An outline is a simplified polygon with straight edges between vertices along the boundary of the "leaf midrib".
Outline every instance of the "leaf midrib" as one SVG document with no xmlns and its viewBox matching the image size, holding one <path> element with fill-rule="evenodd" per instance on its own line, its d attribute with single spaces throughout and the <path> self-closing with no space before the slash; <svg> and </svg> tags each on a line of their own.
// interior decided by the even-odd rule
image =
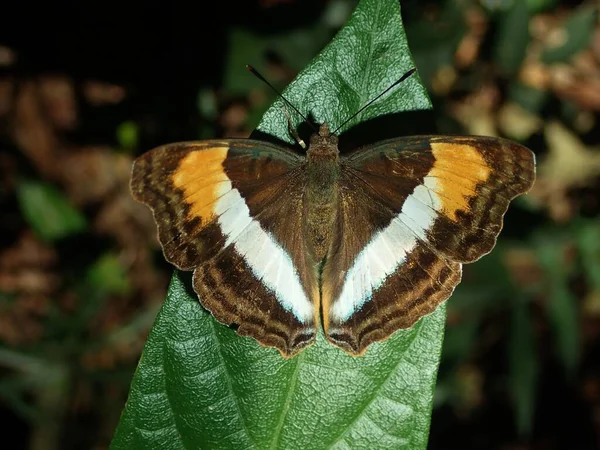
<svg viewBox="0 0 600 450">
<path fill-rule="evenodd" d="M 365 415 L 368 408 L 376 399 L 380 398 L 379 394 L 388 383 L 392 376 L 396 373 L 398 368 L 405 360 L 406 356 L 416 340 L 417 341 L 421 334 L 423 326 L 420 320 L 418 324 L 418 329 L 416 333 L 414 333 L 409 345 L 406 348 L 398 362 L 392 369 L 390 369 L 386 377 L 374 392 L 370 400 L 365 405 L 357 416 L 339 433 L 338 437 L 333 439 L 331 444 L 330 444 L 325 448 L 330 448 L 344 440 L 344 438 L 353 426 Z"/>
<path fill-rule="evenodd" d="M 239 400 L 234 389 L 231 381 L 232 379 L 232 374 L 228 371 L 222 349 L 222 345 L 217 333 L 215 326 L 216 326 L 216 321 L 212 317 L 208 318 L 209 322 L 210 322 L 213 334 L 215 338 L 218 353 L 220 362 L 224 369 L 226 376 L 227 384 L 227 388 L 231 394 L 229 394 L 233 397 L 235 406 L 241 422 L 244 431 L 252 445 L 256 448 L 256 444 L 253 439 L 245 420 L 245 417 L 243 413 L 239 404 Z"/>
<path fill-rule="evenodd" d="M 277 424 L 270 449 L 273 450 L 278 448 L 282 433 L 284 423 L 290 408 L 292 397 L 298 383 L 298 376 L 300 364 L 305 358 L 305 352 L 303 352 L 296 357 L 296 362 L 294 370 L 292 377 L 290 381 L 290 387 L 288 390 L 288 394 L 286 397 L 283 409 L 280 418 L 279 423 Z"/>
</svg>

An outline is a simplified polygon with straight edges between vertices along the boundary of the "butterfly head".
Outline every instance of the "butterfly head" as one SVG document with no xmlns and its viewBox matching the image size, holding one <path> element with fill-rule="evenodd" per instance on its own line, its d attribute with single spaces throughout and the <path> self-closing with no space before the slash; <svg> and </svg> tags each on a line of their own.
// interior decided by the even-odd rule
<svg viewBox="0 0 600 450">
<path fill-rule="evenodd" d="M 309 149 L 307 153 L 309 155 L 318 156 L 330 156 L 335 158 L 339 154 L 338 145 L 338 136 L 331 133 L 327 123 L 323 123 L 319 128 L 319 131 L 311 136 L 310 141 Z"/>
</svg>

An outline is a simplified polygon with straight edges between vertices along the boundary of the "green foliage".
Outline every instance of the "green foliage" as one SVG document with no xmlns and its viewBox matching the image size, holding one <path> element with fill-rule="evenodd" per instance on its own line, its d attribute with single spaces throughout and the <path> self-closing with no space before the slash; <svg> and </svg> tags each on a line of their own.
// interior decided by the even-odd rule
<svg viewBox="0 0 600 450">
<path fill-rule="evenodd" d="M 384 345 L 374 345 L 363 358 L 351 358 L 327 343 L 320 335 L 317 343 L 292 360 L 284 360 L 275 350 L 262 348 L 252 340 L 238 337 L 232 330 L 219 324 L 200 308 L 181 279 L 181 275 L 175 275 L 166 302 L 151 333 L 136 373 L 128 402 L 112 445 L 114 449 L 157 448 L 341 448 L 345 446 L 367 448 L 397 448 L 406 443 L 412 449 L 426 448 L 432 394 L 445 316 L 443 307 L 410 330 L 397 333 Z"/>
<path fill-rule="evenodd" d="M 166 301 L 151 332 L 132 384 L 130 395 L 112 444 L 112 449 L 161 448 L 307 448 L 399 448 L 426 449 L 434 386 L 444 329 L 445 307 L 424 318 L 413 329 L 397 332 L 385 343 L 374 344 L 363 357 L 353 358 L 327 343 L 320 334 L 316 343 L 295 358 L 284 360 L 275 349 L 261 347 L 252 339 L 240 337 L 232 330 L 218 323 L 201 306 L 185 282 L 190 276 L 175 274 Z M 397 1 L 362 0 L 345 26 L 326 49 L 291 83 L 284 93 L 300 110 L 311 112 L 318 122 L 326 121 L 335 127 L 392 83 L 413 66 L 403 31 Z M 429 108 L 429 99 L 416 77 L 412 77 L 365 112 L 356 121 L 405 110 Z M 259 127 L 262 131 L 289 141 L 287 120 L 278 101 L 266 113 Z"/>
<path fill-rule="evenodd" d="M 590 40 L 595 28 L 598 15 L 598 5 L 584 5 L 568 18 L 564 26 L 564 42 L 556 47 L 546 50 L 542 56 L 542 60 L 547 64 L 567 61 L 575 54 L 589 45 Z"/>
<path fill-rule="evenodd" d="M 527 86 L 515 80 L 511 85 L 508 94 L 510 99 L 525 109 L 533 113 L 539 113 L 542 109 L 549 97 L 548 92 L 546 91 Z"/>
<path fill-rule="evenodd" d="M 33 180 L 20 180 L 17 189 L 17 195 L 22 213 L 34 232 L 44 240 L 51 241 L 84 231 L 86 227 L 85 217 L 75 208 L 71 204 L 61 192 L 49 184 Z"/>
<path fill-rule="evenodd" d="M 452 67 L 454 60 L 456 48 L 467 29 L 464 19 L 464 11 L 460 4 L 454 1 L 445 1 L 439 19 L 434 23 L 423 14 L 413 20 L 407 28 L 407 34 L 420 76 L 429 89 L 431 89 L 432 80 L 437 72 L 444 67 Z"/>
<path fill-rule="evenodd" d="M 125 121 L 117 127 L 116 133 L 117 135 L 117 140 L 120 146 L 121 147 L 128 150 L 132 150 L 138 148 L 139 136 L 139 129 L 136 123 L 132 121 Z"/>
<path fill-rule="evenodd" d="M 525 56 L 530 38 L 529 29 L 529 23 L 531 16 L 526 1 L 515 1 L 507 12 L 502 15 L 496 43 L 496 61 L 499 69 L 505 74 L 513 75 L 517 73 Z"/>
<path fill-rule="evenodd" d="M 600 229 L 595 221 L 590 222 L 577 223 L 574 232 L 578 249 L 581 255 L 583 269 L 590 286 L 595 290 L 600 292 Z"/>
<path fill-rule="evenodd" d="M 573 376 L 578 364 L 580 351 L 579 344 L 580 334 L 576 306 L 576 300 L 569 286 L 569 278 L 572 268 L 565 263 L 564 248 L 566 240 L 561 236 L 557 237 L 554 233 L 539 238 L 537 245 L 537 253 L 541 266 L 546 273 L 548 302 L 547 312 L 555 333 L 557 352 L 569 376 Z"/>
<path fill-rule="evenodd" d="M 106 294 L 125 294 L 129 292 L 130 287 L 126 272 L 120 262 L 117 255 L 110 253 L 106 253 L 99 258 L 89 267 L 87 275 L 87 283 L 90 289 Z"/>
</svg>

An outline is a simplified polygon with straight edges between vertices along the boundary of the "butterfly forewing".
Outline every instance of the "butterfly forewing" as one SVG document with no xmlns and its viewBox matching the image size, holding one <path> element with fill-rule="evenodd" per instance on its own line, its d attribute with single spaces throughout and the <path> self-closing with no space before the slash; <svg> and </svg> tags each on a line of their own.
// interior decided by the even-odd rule
<svg viewBox="0 0 600 450">
<path fill-rule="evenodd" d="M 524 147 L 501 138 L 424 136 L 403 138 L 382 142 L 352 153 L 342 160 L 339 215 L 337 237 L 323 271 L 323 321 L 328 339 L 352 354 L 361 354 L 372 342 L 384 339 L 398 329 L 409 327 L 451 295 L 461 276 L 461 263 L 471 262 L 490 252 L 502 227 L 503 216 L 511 199 L 529 190 L 534 180 L 534 156 Z"/>
<path fill-rule="evenodd" d="M 160 147 L 138 158 L 134 164 L 131 185 L 134 198 L 152 208 L 158 226 L 160 242 L 167 260 L 182 270 L 194 270 L 193 285 L 202 305 L 222 323 L 236 325 L 239 334 L 251 336 L 264 345 L 275 346 L 286 356 L 291 356 L 313 341 L 315 333 L 315 295 L 318 291 L 316 270 L 308 265 L 305 258 L 300 216 L 304 180 L 302 167 L 303 158 L 290 150 L 263 142 L 248 140 L 225 140 L 175 144 Z M 284 191 L 287 195 L 284 202 L 281 197 Z"/>
</svg>

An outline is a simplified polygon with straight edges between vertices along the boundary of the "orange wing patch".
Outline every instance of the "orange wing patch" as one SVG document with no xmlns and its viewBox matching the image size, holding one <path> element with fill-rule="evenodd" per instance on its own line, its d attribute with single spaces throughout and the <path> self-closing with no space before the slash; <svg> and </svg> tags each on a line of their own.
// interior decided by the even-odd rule
<svg viewBox="0 0 600 450">
<path fill-rule="evenodd" d="M 444 214 L 450 219 L 456 222 L 458 218 L 456 214 L 458 210 L 466 210 L 469 206 L 469 198 L 475 195 L 477 185 L 487 181 L 491 173 L 491 169 L 479 151 L 473 146 L 466 144 L 431 142 L 431 148 L 436 161 L 428 176 L 434 177 L 437 181 L 437 191 L 441 194 L 440 198 Z"/>
<path fill-rule="evenodd" d="M 198 151 L 191 152 L 181 160 L 177 169 L 172 176 L 172 185 L 184 192 L 184 202 L 189 205 L 188 217 L 201 217 L 200 227 L 203 228 L 215 218 L 214 205 L 218 198 L 221 183 L 230 181 L 224 171 L 223 164 L 228 152 L 227 146 L 209 148 Z"/>
</svg>

